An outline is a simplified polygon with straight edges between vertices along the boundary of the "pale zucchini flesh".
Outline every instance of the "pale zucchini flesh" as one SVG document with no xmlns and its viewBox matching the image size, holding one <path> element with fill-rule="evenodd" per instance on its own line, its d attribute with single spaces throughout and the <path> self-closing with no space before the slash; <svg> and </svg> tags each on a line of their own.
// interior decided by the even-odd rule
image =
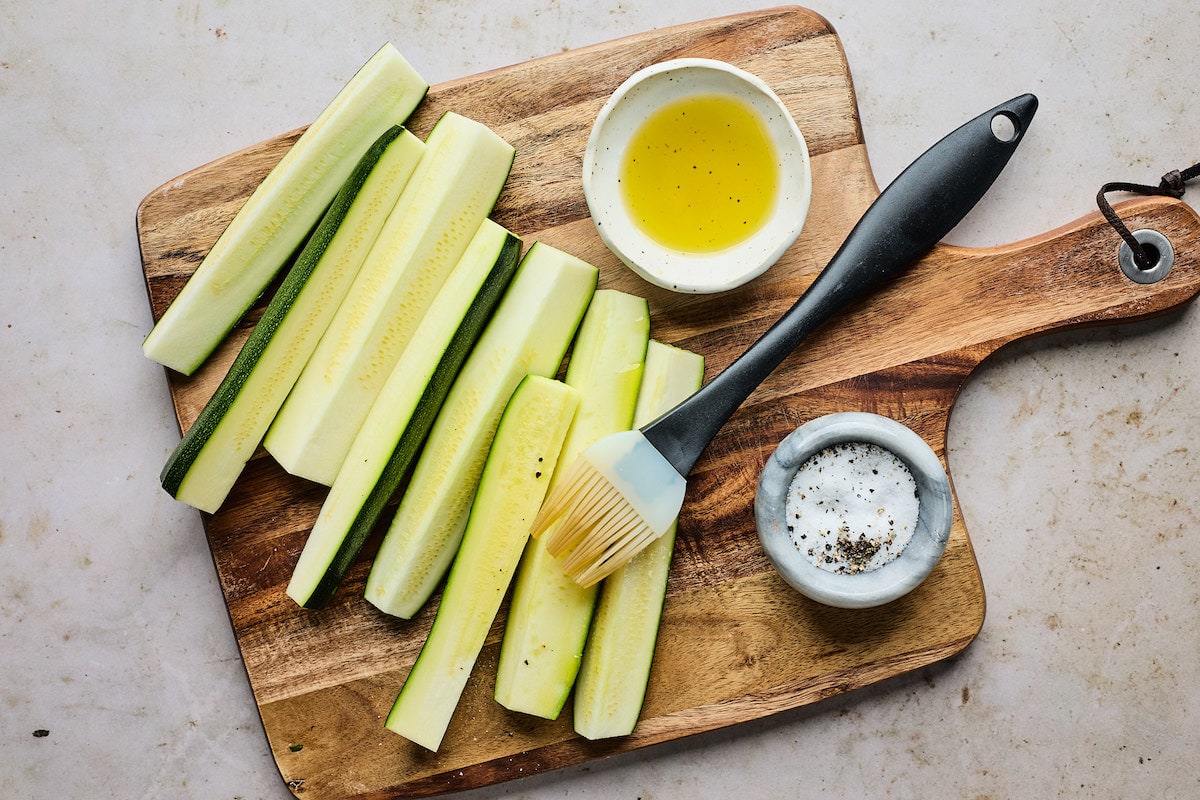
<svg viewBox="0 0 1200 800">
<path fill-rule="evenodd" d="M 597 739 L 627 735 L 633 732 L 641 713 L 655 649 L 676 532 L 674 523 L 665 534 L 604 580 L 575 687 L 573 714 L 574 730 L 587 739 Z M 645 426 L 696 391 L 703 381 L 704 361 L 701 355 L 655 341 L 650 341 L 634 425 Z"/>
<path fill-rule="evenodd" d="M 563 571 L 558 561 L 546 551 L 544 537 L 529 542 L 518 571 L 501 648 L 495 691 L 496 701 L 511 710 L 551 719 L 558 717 L 575 681 L 594 607 L 598 586 L 581 587 Z M 649 338 L 649 314 L 646 299 L 613 290 L 598 290 L 589 306 L 569 361 L 565 382 L 580 391 L 580 404 L 560 457 L 560 468 L 550 483 L 552 487 L 586 447 L 605 435 L 632 428 Z"/>
<path fill-rule="evenodd" d="M 516 271 L 522 242 L 494 221 L 485 219 L 434 301 L 427 316 L 377 397 L 320 511 L 287 588 L 287 594 L 301 606 L 320 607 L 332 596 L 401 484 L 458 373 Z"/>
<path fill-rule="evenodd" d="M 177 446 L 160 475 L 164 488 L 179 500 L 211 514 L 220 507 L 256 449 L 357 272 L 373 240 L 424 150 L 424 144 L 412 133 L 397 126 L 384 133 L 360 160 L 276 291 L 215 393 Z"/>
<path fill-rule="evenodd" d="M 438 750 L 489 631 L 497 615 L 528 538 L 530 525 L 543 499 L 561 447 L 579 400 L 578 392 L 557 380 L 530 375 L 517 387 L 502 416 L 482 474 L 462 541 L 449 573 L 432 628 L 386 720 L 386 728 L 432 751 Z"/>
<path fill-rule="evenodd" d="M 427 138 L 425 154 L 380 233 L 356 279 L 265 438 L 265 447 L 289 473 L 330 486 L 375 398 L 427 313 L 432 302 L 483 220 L 491 213 L 511 169 L 514 149 L 486 126 L 450 111 L 442 116 Z"/>
<path fill-rule="evenodd" d="M 368 575 L 365 598 L 385 613 L 409 619 L 427 601 L 448 568 L 461 539 L 486 455 L 503 409 L 518 384 L 528 374 L 555 376 L 596 287 L 597 268 L 540 241 L 529 248 L 509 289 L 456 380 L 434 424 Z"/>
<path fill-rule="evenodd" d="M 363 154 L 390 126 L 403 124 L 427 93 L 428 84 L 391 44 L 384 45 L 356 73 L 252 193 L 143 342 L 143 353 L 149 358 L 188 376 L 206 359 L 303 244 Z"/>
</svg>

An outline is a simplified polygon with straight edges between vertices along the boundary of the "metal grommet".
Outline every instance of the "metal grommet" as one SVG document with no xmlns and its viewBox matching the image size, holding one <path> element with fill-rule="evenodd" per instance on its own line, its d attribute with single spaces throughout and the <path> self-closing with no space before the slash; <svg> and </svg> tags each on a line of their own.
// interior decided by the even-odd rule
<svg viewBox="0 0 1200 800">
<path fill-rule="evenodd" d="M 1150 284 L 1162 280 L 1169 273 L 1174 261 L 1174 252 L 1170 241 L 1159 232 L 1147 228 L 1133 232 L 1134 238 L 1143 245 L 1151 249 L 1156 257 L 1152 266 L 1144 269 L 1136 263 L 1133 252 L 1129 245 L 1123 242 L 1119 248 L 1118 259 L 1122 272 L 1130 279 L 1139 284 Z"/>
</svg>

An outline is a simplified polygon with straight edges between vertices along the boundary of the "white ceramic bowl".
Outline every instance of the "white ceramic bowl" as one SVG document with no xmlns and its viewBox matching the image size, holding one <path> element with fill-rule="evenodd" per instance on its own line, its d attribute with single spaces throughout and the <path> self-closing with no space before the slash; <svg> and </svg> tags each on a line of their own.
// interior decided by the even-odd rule
<svg viewBox="0 0 1200 800">
<path fill-rule="evenodd" d="M 912 590 L 928 576 L 943 555 L 952 524 L 953 512 L 949 480 L 937 455 L 917 433 L 893 419 L 863 412 L 846 412 L 821 416 L 799 427 L 779 444 L 763 469 L 755 502 L 755 514 L 759 537 L 769 559 L 784 579 L 804 595 L 820 603 L 841 608 L 869 608 L 891 602 Z M 901 460 L 915 479 L 919 501 L 917 522 L 911 539 L 895 559 L 874 570 L 849 574 L 833 572 L 815 565 L 795 542 L 788 528 L 786 505 L 789 488 L 801 465 L 815 454 L 833 445 L 854 442 L 873 444 L 891 452 Z"/>
<path fill-rule="evenodd" d="M 722 61 L 688 58 L 658 63 L 634 73 L 614 93 L 600 110 L 590 135 L 583 164 L 583 186 L 589 209 L 602 240 L 625 264 L 650 283 L 678 292 L 709 293 L 735 288 L 764 273 L 798 237 L 807 215 L 812 187 L 809 157 L 805 139 L 783 103 L 760 78 Z M 716 93 L 734 96 L 749 104 L 765 125 L 778 159 L 779 173 L 777 199 L 766 223 L 742 243 L 715 252 L 693 253 L 665 247 L 644 233 L 635 223 L 622 196 L 617 178 L 627 145 L 646 117 L 669 102 L 692 95 Z"/>
</svg>

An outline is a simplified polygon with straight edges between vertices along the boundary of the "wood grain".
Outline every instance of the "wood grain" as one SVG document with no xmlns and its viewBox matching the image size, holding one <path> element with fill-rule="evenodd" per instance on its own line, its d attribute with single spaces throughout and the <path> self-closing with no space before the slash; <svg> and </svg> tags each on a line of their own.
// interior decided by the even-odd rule
<svg viewBox="0 0 1200 800">
<path fill-rule="evenodd" d="M 572 734 L 569 709 L 554 723 L 507 712 L 490 699 L 504 611 L 494 627 L 439 754 L 430 754 L 381 727 L 430 626 L 435 603 L 410 622 L 378 614 L 361 596 L 374 540 L 331 604 L 320 612 L 298 609 L 283 590 L 326 491 L 286 475 L 260 450 L 220 512 L 203 518 L 221 585 L 268 738 L 283 777 L 303 797 L 327 799 L 423 796 L 491 784 L 763 717 L 864 686 L 953 655 L 968 645 L 984 622 L 985 602 L 980 573 L 957 503 L 949 547 L 934 573 L 912 594 L 876 611 L 846 611 L 816 606 L 789 589 L 772 571 L 757 541 L 750 509 L 759 471 L 774 445 L 797 425 L 824 413 L 859 409 L 884 414 L 912 426 L 945 461 L 946 432 L 955 397 L 976 366 L 996 349 L 1022 338 L 1068 327 L 1136 319 L 1175 310 L 1200 292 L 1200 219 L 1178 200 L 1133 201 L 1118 208 L 1132 228 L 1156 228 L 1176 243 L 1176 264 L 1165 281 L 1143 286 L 1126 279 L 1116 267 L 1117 237 L 1096 214 L 1023 242 L 988 250 L 939 246 L 900 280 L 823 326 L 754 393 L 711 445 L 689 483 L 657 651 L 641 723 L 630 737 L 591 744 Z M 435 86 L 410 126 L 423 137 L 443 111 L 454 110 L 489 124 L 516 147 L 517 162 L 493 218 L 531 242 L 539 239 L 585 258 L 601 268 L 601 285 L 641 294 L 651 302 L 653 336 L 705 354 L 708 378 L 722 369 L 802 293 L 878 191 L 865 153 L 850 74 L 836 33 L 820 16 L 787 6 L 656 31 Z M 604 248 L 587 217 L 578 175 L 590 122 L 611 91 L 633 71 L 663 59 L 686 56 L 719 58 L 750 70 L 774 86 L 807 137 L 814 171 L 813 203 L 802 237 L 769 274 L 734 292 L 709 297 L 674 295 L 641 282 Z M 249 193 L 301 132 L 292 131 L 182 175 L 149 194 L 138 210 L 137 225 L 151 309 L 157 319 Z M 192 425 L 259 313 L 253 311 L 208 363 L 191 378 L 166 373 L 182 430 Z M 932 142 L 913 143 L 913 157 Z"/>
</svg>

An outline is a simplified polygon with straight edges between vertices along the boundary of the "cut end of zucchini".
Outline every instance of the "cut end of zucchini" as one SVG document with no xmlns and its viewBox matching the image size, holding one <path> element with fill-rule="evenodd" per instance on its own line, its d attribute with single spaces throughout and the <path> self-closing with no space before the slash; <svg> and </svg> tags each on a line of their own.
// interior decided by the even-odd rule
<svg viewBox="0 0 1200 800">
<path fill-rule="evenodd" d="M 146 357 L 188 376 L 204 362 L 300 247 L 368 147 L 391 126 L 403 124 L 427 93 L 429 85 L 393 46 L 387 43 L 366 62 L 294 144 L 251 195 L 141 345 Z"/>
</svg>

